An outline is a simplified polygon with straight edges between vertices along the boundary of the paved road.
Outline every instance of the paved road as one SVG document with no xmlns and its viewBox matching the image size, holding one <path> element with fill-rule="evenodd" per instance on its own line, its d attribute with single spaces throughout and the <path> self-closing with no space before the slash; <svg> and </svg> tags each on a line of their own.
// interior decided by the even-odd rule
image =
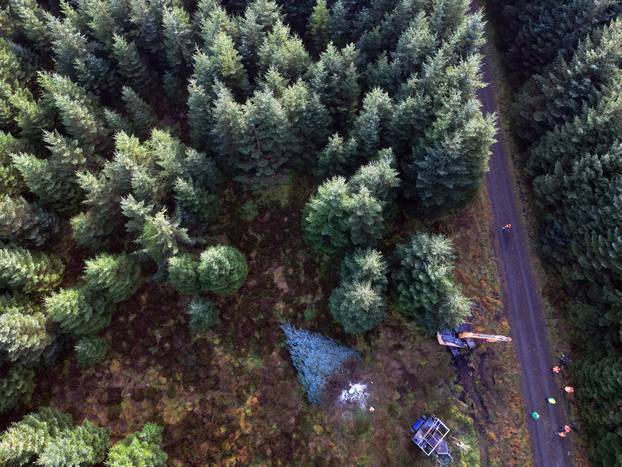
<svg viewBox="0 0 622 467">
<path fill-rule="evenodd" d="M 549 370 L 553 364 L 539 295 L 529 261 L 529 253 L 525 242 L 526 234 L 521 222 L 519 203 L 513 190 L 512 175 L 509 169 L 503 135 L 500 131 L 497 136 L 498 141 L 492 148 L 493 153 L 486 182 L 493 213 L 498 244 L 496 248 L 502 281 L 503 301 L 512 329 L 513 342 L 516 348 L 521 368 L 521 388 L 525 405 L 525 413 L 529 414 L 535 409 L 542 416 L 537 422 L 527 417 L 534 463 L 538 467 L 560 466 L 571 466 L 568 453 L 568 439 L 563 440 L 556 435 L 557 428 L 565 422 L 562 407 L 547 405 L 545 398 L 552 396 L 559 400 L 563 397 Z M 498 112 L 493 75 L 489 60 L 485 57 L 483 65 L 483 77 L 488 86 L 478 92 L 485 113 Z M 514 227 L 509 234 L 502 233 L 498 227 L 510 222 Z"/>
</svg>

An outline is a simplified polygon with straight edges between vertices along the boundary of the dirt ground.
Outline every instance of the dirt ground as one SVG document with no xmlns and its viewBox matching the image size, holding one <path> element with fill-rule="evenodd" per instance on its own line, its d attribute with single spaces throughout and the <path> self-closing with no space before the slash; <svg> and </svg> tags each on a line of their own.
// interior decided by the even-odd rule
<svg viewBox="0 0 622 467">
<path fill-rule="evenodd" d="M 111 429 L 115 441 L 152 420 L 165 426 L 165 448 L 172 466 L 237 465 L 432 465 L 409 440 L 408 427 L 422 414 L 436 414 L 451 428 L 450 442 L 458 466 L 480 465 L 480 442 L 482 465 L 527 465 L 526 435 L 521 414 L 512 346 L 493 344 L 476 350 L 460 379 L 448 352 L 392 309 L 383 325 L 360 338 L 345 335 L 332 320 L 327 309 L 327 299 L 336 282 L 337 263 L 319 263 L 302 241 L 300 227 L 301 207 L 313 190 L 305 180 L 295 180 L 258 198 L 235 199 L 229 190 L 223 226 L 215 231 L 215 240 L 237 246 L 248 256 L 250 271 L 247 282 L 234 296 L 216 299 L 221 310 L 221 323 L 204 337 L 191 338 L 184 309 L 189 300 L 162 283 L 146 283 L 132 299 L 122 305 L 104 335 L 112 348 L 104 363 L 80 372 L 71 356 L 39 376 L 39 389 L 31 407 L 46 403 L 72 413 L 78 421 L 86 417 Z M 292 366 L 278 325 L 285 321 L 332 337 L 360 352 L 363 361 L 355 374 L 369 384 L 369 405 L 375 411 L 313 406 L 307 401 Z M 507 323 L 500 308 L 497 280 L 483 212 L 487 212 L 483 195 L 471 207 L 446 221 L 427 226 L 452 236 L 459 256 L 456 273 L 466 293 L 483 306 L 476 324 L 489 332 L 507 333 Z M 391 244 L 420 225 L 403 223 L 388 242 L 387 251 L 391 251 Z"/>
</svg>

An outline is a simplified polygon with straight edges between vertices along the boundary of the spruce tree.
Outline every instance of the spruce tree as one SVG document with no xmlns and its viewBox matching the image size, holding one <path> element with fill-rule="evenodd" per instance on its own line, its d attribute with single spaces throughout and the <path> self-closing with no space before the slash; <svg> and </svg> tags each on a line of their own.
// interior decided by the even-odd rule
<svg viewBox="0 0 622 467">
<path fill-rule="evenodd" d="M 441 235 L 419 233 L 412 236 L 404 243 L 397 246 L 395 253 L 395 259 L 397 266 L 393 273 L 393 280 L 397 301 L 398 310 L 408 316 L 412 317 L 429 332 L 434 332 L 447 328 L 453 328 L 462 323 L 468 315 L 470 310 L 470 304 L 461 294 L 452 277 L 453 272 L 454 250 L 451 241 Z"/>
<path fill-rule="evenodd" d="M 103 329 L 110 323 L 112 308 L 110 305 L 101 300 L 96 300 L 97 297 L 93 296 L 84 288 L 76 287 L 77 288 L 63 289 L 52 295 L 45 298 L 45 309 L 47 314 L 52 320 L 58 324 L 63 332 L 76 336 L 81 336 L 96 333 Z"/>
<path fill-rule="evenodd" d="M 260 70 L 264 72 L 273 67 L 281 74 L 285 77 L 292 80 L 302 77 L 309 67 L 310 62 L 310 58 L 301 40 L 296 36 L 291 34 L 289 27 L 279 21 L 277 21 L 270 32 L 266 36 L 258 51 L 258 62 Z"/>
<path fill-rule="evenodd" d="M 188 305 L 186 311 L 190 317 L 189 326 L 191 333 L 195 335 L 199 335 L 217 325 L 219 321 L 219 311 L 216 305 L 213 301 L 205 299 L 197 295 Z"/>
<path fill-rule="evenodd" d="M 389 133 L 391 123 L 393 116 L 393 102 L 387 93 L 378 88 L 374 88 L 365 97 L 363 101 L 363 108 L 359 113 L 354 123 L 354 132 L 358 145 L 357 145 L 359 157 L 363 159 L 368 159 L 377 153 L 378 150 L 388 147 L 391 142 Z"/>
<path fill-rule="evenodd" d="M 324 178 L 339 175 L 345 176 L 351 174 L 355 169 L 359 160 L 357 152 L 357 142 L 353 137 L 346 140 L 336 133 L 330 137 L 326 146 L 318 155 L 317 160 L 317 173 Z"/>
<path fill-rule="evenodd" d="M 123 36 L 114 34 L 113 39 L 112 53 L 117 65 L 117 71 L 124 80 L 126 84 L 136 90 L 143 95 L 149 95 L 154 88 L 153 72 L 149 68 L 146 61 L 141 55 L 133 41 L 128 42 Z"/>
<path fill-rule="evenodd" d="M 88 420 L 84 420 L 83 424 L 72 429 L 65 430 L 47 444 L 37 460 L 39 464 L 47 466 L 80 465 L 91 465 L 104 462 L 110 442 L 110 437 L 108 429 L 96 426 Z"/>
<path fill-rule="evenodd" d="M 307 33 L 311 51 L 315 57 L 318 57 L 327 47 L 329 40 L 330 12 L 327 5 L 326 0 L 317 0 L 308 21 Z"/>
<path fill-rule="evenodd" d="M 305 391 L 310 402 L 319 405 L 322 401 L 328 380 L 339 372 L 346 362 L 360 358 L 356 352 L 340 345 L 335 341 L 320 334 L 310 332 L 296 328 L 289 324 L 281 325 L 285 337 L 287 346 L 294 366 L 298 373 L 298 379 Z"/>
<path fill-rule="evenodd" d="M 193 294 L 198 293 L 200 289 L 198 269 L 198 261 L 188 254 L 179 254 L 172 257 L 168 261 L 168 279 L 171 284 L 178 292 L 186 294 Z"/>
<path fill-rule="evenodd" d="M 18 362 L 25 364 L 32 364 L 38 361 L 47 346 L 51 344 L 53 337 L 46 329 L 46 317 L 39 311 L 29 314 L 16 311 L 8 311 L 0 315 L 0 351 L 4 352 L 7 356 L 9 361 Z"/>
<path fill-rule="evenodd" d="M 58 216 L 46 211 L 35 203 L 30 203 L 22 197 L 15 197 L 5 196 L 0 202 L 0 238 L 2 241 L 9 242 L 15 245 L 26 247 L 32 246 L 37 247 L 43 246 L 49 239 L 53 235 L 58 231 L 59 223 Z"/>
<path fill-rule="evenodd" d="M 18 405 L 29 401 L 34 391 L 35 381 L 35 373 L 33 369 L 20 365 L 12 365 L 8 370 L 8 372 L 0 376 L 0 414 L 4 414 Z"/>
<path fill-rule="evenodd" d="M 142 430 L 131 434 L 117 443 L 110 449 L 106 463 L 107 467 L 121 467 L 138 465 L 142 466 L 161 467 L 166 466 L 168 455 L 162 450 L 163 436 L 163 429 L 158 425 L 151 423 L 146 423 Z"/>
<path fill-rule="evenodd" d="M 64 267 L 62 263 L 58 258 L 41 253 L 32 253 L 26 249 L 16 248 L 12 249 L 4 248 L 0 250 L 0 288 L 12 291 L 20 290 L 27 294 L 45 292 L 52 290 L 60 283 L 63 275 Z"/>
<path fill-rule="evenodd" d="M 113 303 L 119 303 L 125 301 L 133 295 L 141 284 L 141 271 L 139 266 L 133 259 L 126 255 L 122 254 L 118 255 L 101 254 L 96 257 L 85 262 L 85 270 L 83 278 L 85 283 L 86 290 L 89 294 L 98 295 L 108 300 Z"/>
<path fill-rule="evenodd" d="M 42 407 L 36 412 L 28 414 L 20 420 L 11 424 L 0 436 L 0 464 L 9 466 L 30 464 L 44 450 L 46 445 L 63 431 L 70 428 L 72 424 L 71 415 L 61 412 L 56 409 L 48 407 Z"/>
<path fill-rule="evenodd" d="M 87 336 L 79 339 L 76 344 L 74 349 L 76 355 L 76 359 L 80 367 L 87 367 L 95 365 L 103 361 L 108 350 L 108 344 L 102 337 L 96 336 Z"/>
<path fill-rule="evenodd" d="M 199 263 L 197 269 L 199 277 L 199 284 L 202 291 L 208 291 L 220 295 L 230 295 L 237 291 L 244 283 L 248 274 L 248 266 L 244 255 L 234 247 L 223 245 L 210 247 L 201 253 Z"/>
<path fill-rule="evenodd" d="M 142 137 L 146 137 L 150 134 L 152 127 L 156 126 L 158 119 L 152 107 L 147 103 L 130 87 L 124 86 L 122 90 L 122 98 L 127 112 L 130 117 L 130 122 L 137 135 Z"/>
</svg>

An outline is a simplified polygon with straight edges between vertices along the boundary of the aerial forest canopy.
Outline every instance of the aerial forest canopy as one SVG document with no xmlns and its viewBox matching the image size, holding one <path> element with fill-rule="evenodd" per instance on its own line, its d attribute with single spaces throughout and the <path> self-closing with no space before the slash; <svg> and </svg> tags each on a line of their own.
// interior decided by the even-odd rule
<svg viewBox="0 0 622 467">
<path fill-rule="evenodd" d="M 491 1 L 490 6 L 497 20 L 506 63 L 517 89 L 514 105 L 514 130 L 524 155 L 524 168 L 532 182 L 534 197 L 541 214 L 540 225 L 541 254 L 563 286 L 567 299 L 564 305 L 565 316 L 575 331 L 573 338 L 577 356 L 573 366 L 580 414 L 587 430 L 591 458 L 596 465 L 619 465 L 622 461 L 622 423 L 620 419 L 622 347 L 622 197 L 622 11 L 622 1 L 576 0 L 565 2 L 515 0 L 511 2 Z"/>
<path fill-rule="evenodd" d="M 348 333 L 361 334 L 384 320 L 390 277 L 395 277 L 401 311 L 432 332 L 438 326 L 455 325 L 467 314 L 468 302 L 451 279 L 452 247 L 447 239 L 420 233 L 399 247 L 395 255 L 395 271 L 391 274 L 379 248 L 399 209 L 418 217 L 439 216 L 466 205 L 480 189 L 494 136 L 494 116 L 483 116 L 475 93 L 481 87 L 479 50 L 484 41 L 481 13 L 470 13 L 468 0 L 281 1 L 261 0 L 89 0 L 61 1 L 8 0 L 0 3 L 0 315 L 0 413 L 6 413 L 32 398 L 38 369 L 51 365 L 70 347 L 82 368 L 103 360 L 108 347 L 101 335 L 122 305 L 146 282 L 156 282 L 190 298 L 187 310 L 193 335 L 218 325 L 220 311 L 214 299 L 235 294 L 248 278 L 248 253 L 219 239 L 224 193 L 261 192 L 296 172 L 312 178 L 317 190 L 304 209 L 302 225 L 306 242 L 315 252 L 342 260 L 341 283 L 330 298 L 330 313 Z M 160 427 L 150 424 L 110 448 L 109 433 L 87 421 L 75 427 L 69 415 L 43 407 L 0 435 L 0 464 L 22 465 L 35 459 L 42 465 L 78 464 L 165 465 Z M 603 135 L 603 149 L 592 153 L 590 161 L 601 166 L 615 156 L 617 147 Z M 416 284 L 419 267 L 427 270 L 432 284 Z M 442 259 L 427 267 L 427 249 Z M 616 106 L 611 89 L 600 105 Z M 615 41 L 614 30 L 593 41 Z M 589 125 L 589 120 L 569 119 L 567 125 Z"/>
</svg>

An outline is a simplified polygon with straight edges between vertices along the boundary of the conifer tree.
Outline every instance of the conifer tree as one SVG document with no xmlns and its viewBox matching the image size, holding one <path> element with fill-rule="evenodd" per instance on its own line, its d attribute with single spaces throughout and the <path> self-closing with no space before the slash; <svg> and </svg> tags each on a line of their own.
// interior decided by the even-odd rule
<svg viewBox="0 0 622 467">
<path fill-rule="evenodd" d="M 279 21 L 277 21 L 270 32 L 266 36 L 258 51 L 258 61 L 260 70 L 265 71 L 273 67 L 286 78 L 293 80 L 303 76 L 310 64 L 310 58 L 301 40 L 297 37 L 291 35 L 289 27 Z"/>
<path fill-rule="evenodd" d="M 280 7 L 272 0 L 254 0 L 249 2 L 243 17 L 239 19 L 240 51 L 245 67 L 252 79 L 257 75 L 258 50 L 264 41 L 267 34 L 278 21 L 282 22 L 283 18 L 281 14 Z"/>
<path fill-rule="evenodd" d="M 168 279 L 171 284 L 178 292 L 186 294 L 194 294 L 199 292 L 201 287 L 199 282 L 198 265 L 198 261 L 188 254 L 179 254 L 170 258 L 168 262 Z"/>
<path fill-rule="evenodd" d="M 93 259 L 87 260 L 83 278 L 85 282 L 86 291 L 90 294 L 99 295 L 113 303 L 119 303 L 124 301 L 131 297 L 136 291 L 140 285 L 141 281 L 141 273 L 139 265 L 127 255 L 117 255 L 101 254 Z"/>
<path fill-rule="evenodd" d="M 356 66 L 357 52 L 354 46 L 350 45 L 340 50 L 330 42 L 325 51 L 320 55 L 320 59 L 310 68 L 310 84 L 312 89 L 319 94 L 321 101 L 326 107 L 338 131 L 348 129 L 354 117 L 360 92 L 358 70 Z"/>
<path fill-rule="evenodd" d="M 16 138 L 9 133 L 0 131 L 0 192 L 5 194 L 14 196 L 20 194 L 24 188 L 24 184 L 19 173 L 12 163 L 11 154 L 18 153 L 24 149 L 24 141 Z"/>
<path fill-rule="evenodd" d="M 150 215 L 146 217 L 141 233 L 137 240 L 138 243 L 142 248 L 141 252 L 145 254 L 159 265 L 163 265 L 169 258 L 175 255 L 179 252 L 179 244 L 186 245 L 191 245 L 193 242 L 189 236 L 186 229 L 180 226 L 179 221 L 171 221 L 166 215 L 165 211 L 159 211 L 154 215 Z"/>
<path fill-rule="evenodd" d="M 80 287 L 74 288 L 62 289 L 56 293 L 45 298 L 45 309 L 47 314 L 54 322 L 58 323 L 63 332 L 76 336 L 82 336 L 96 333 L 106 327 L 110 322 L 112 309 L 111 305 L 104 302 L 91 295 L 88 291 Z"/>
<path fill-rule="evenodd" d="M 4 414 L 21 403 L 29 401 L 33 393 L 35 384 L 35 373 L 33 369 L 20 365 L 13 365 L 9 368 L 7 373 L 0 376 L 0 414 Z"/>
<path fill-rule="evenodd" d="M 30 203 L 22 197 L 17 197 L 5 196 L 0 202 L 0 240 L 11 243 L 15 245 L 27 247 L 31 246 L 40 247 L 44 245 L 52 235 L 58 231 L 59 221 L 57 216 L 44 210 L 35 203 Z"/>
<path fill-rule="evenodd" d="M 148 136 L 150 134 L 152 127 L 156 126 L 158 120 L 153 108 L 148 104 L 130 87 L 124 86 L 122 89 L 122 99 L 125 105 L 126 110 L 130 117 L 130 122 L 137 135 L 144 137 Z"/>
<path fill-rule="evenodd" d="M 189 327 L 192 334 L 198 335 L 217 325 L 219 321 L 219 311 L 216 305 L 213 301 L 205 299 L 199 296 L 197 296 L 188 304 L 186 312 L 190 316 Z"/>
<path fill-rule="evenodd" d="M 107 467 L 123 467 L 131 465 L 142 465 L 154 467 L 165 467 L 168 456 L 161 448 L 163 440 L 163 429 L 158 425 L 151 423 L 146 423 L 141 431 L 133 433 L 117 443 L 110 449 L 106 463 Z"/>
<path fill-rule="evenodd" d="M 143 95 L 149 95 L 154 88 L 153 72 L 149 68 L 146 61 L 141 55 L 133 41 L 128 42 L 123 36 L 114 34 L 113 39 L 112 53 L 117 65 L 117 70 L 120 76 L 124 79 L 125 83 Z"/>
<path fill-rule="evenodd" d="M 110 442 L 110 438 L 109 431 L 105 428 L 98 427 L 88 420 L 84 420 L 83 424 L 72 429 L 65 430 L 47 444 L 37 460 L 39 464 L 47 466 L 78 465 L 91 465 L 104 462 Z"/>
<path fill-rule="evenodd" d="M 0 436 L 0 464 L 5 465 L 26 465 L 31 462 L 44 450 L 46 445 L 63 431 L 70 428 L 72 424 L 71 415 L 61 412 L 56 409 L 48 407 L 42 407 L 36 412 L 27 415 L 19 421 L 12 423 Z"/>
<path fill-rule="evenodd" d="M 47 49 L 51 41 L 51 32 L 48 26 L 44 10 L 40 7 L 36 1 L 32 0 L 10 0 L 9 5 L 11 17 L 15 19 L 19 25 L 19 29 L 31 43 L 39 48 Z"/>
<path fill-rule="evenodd" d="M 365 97 L 363 101 L 363 108 L 359 113 L 354 123 L 355 139 L 356 137 L 359 157 L 366 159 L 371 158 L 379 150 L 389 146 L 391 141 L 389 134 L 391 122 L 393 117 L 393 102 L 387 93 L 378 88 L 374 88 Z"/>
<path fill-rule="evenodd" d="M 429 332 L 434 332 L 447 328 L 454 328 L 465 320 L 470 311 L 470 303 L 460 292 L 452 277 L 453 270 L 454 252 L 451 241 L 440 235 L 433 235 L 426 233 L 418 233 L 410 237 L 406 242 L 401 244 L 396 248 L 395 257 L 398 266 L 393 273 L 398 308 L 402 313 L 412 317 Z"/>
<path fill-rule="evenodd" d="M 331 176 L 340 175 L 344 176 L 354 172 L 358 161 L 357 146 L 357 141 L 353 138 L 344 140 L 337 132 L 330 137 L 326 146 L 318 155 L 317 164 L 317 171 L 320 176 L 325 178 Z"/>
<path fill-rule="evenodd" d="M 234 247 L 223 245 L 209 247 L 201 253 L 199 263 L 197 269 L 199 277 L 199 284 L 202 291 L 208 291 L 220 295 L 231 295 L 241 287 L 245 281 L 248 274 L 248 266 L 245 257 L 239 250 Z"/>
<path fill-rule="evenodd" d="M 33 364 L 39 359 L 47 346 L 51 344 L 52 340 L 52 336 L 46 331 L 46 317 L 38 311 L 31 314 L 22 313 L 14 311 L 11 311 L 0 314 L 0 350 L 6 353 L 9 361 L 18 362 L 25 364 Z"/>
<path fill-rule="evenodd" d="M 326 385 L 329 379 L 340 371 L 346 362 L 360 358 L 356 352 L 340 345 L 335 341 L 320 334 L 310 332 L 296 328 L 289 324 L 281 326 L 285 336 L 286 342 L 293 364 L 297 371 L 299 380 L 306 392 L 310 402 L 318 405 L 322 402 Z"/>
<path fill-rule="evenodd" d="M 0 288 L 6 289 L 11 291 L 20 290 L 26 293 L 33 293 L 46 292 L 54 289 L 60 282 L 62 278 L 64 269 L 63 265 L 57 257 L 47 255 L 43 253 L 37 253 L 31 254 L 27 249 L 16 248 L 12 249 L 4 248 L 0 250 Z"/>
<path fill-rule="evenodd" d="M 86 336 L 79 339 L 74 349 L 76 354 L 76 359 L 80 367 L 87 367 L 95 365 L 103 361 L 108 350 L 108 344 L 102 337 L 96 336 Z"/>
<path fill-rule="evenodd" d="M 326 0 L 317 0 L 308 21 L 308 33 L 307 33 L 312 52 L 315 57 L 318 57 L 327 47 L 329 40 L 330 12 L 327 6 Z"/>
</svg>

